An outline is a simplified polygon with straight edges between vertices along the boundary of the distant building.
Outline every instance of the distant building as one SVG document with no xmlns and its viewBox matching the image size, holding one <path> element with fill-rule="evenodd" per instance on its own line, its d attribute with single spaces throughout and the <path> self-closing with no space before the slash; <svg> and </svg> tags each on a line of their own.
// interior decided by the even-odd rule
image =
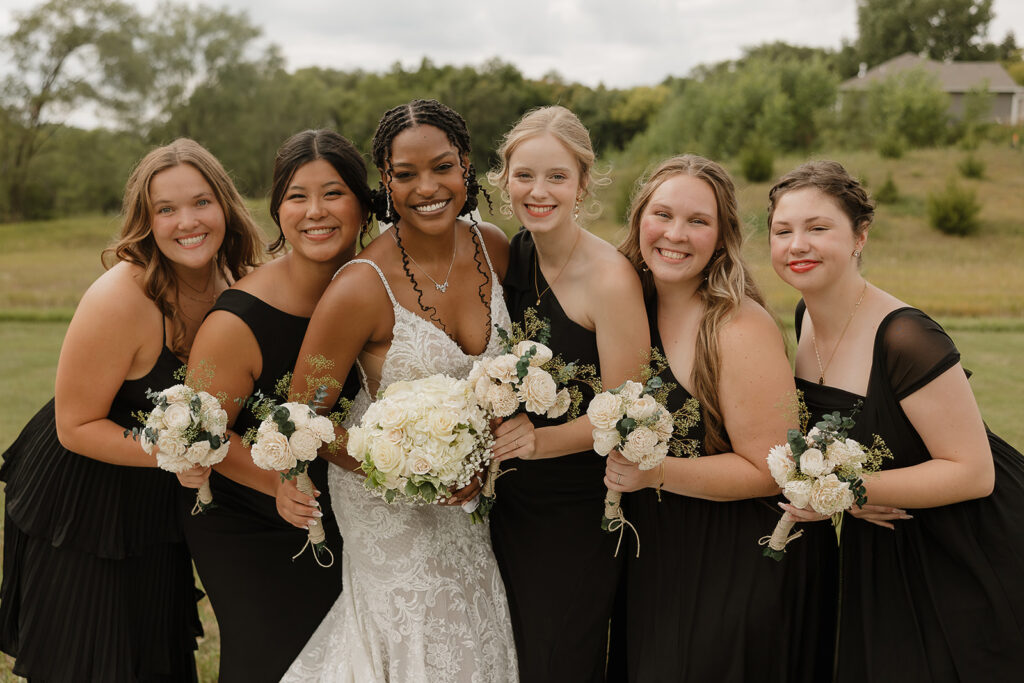
<svg viewBox="0 0 1024 683">
<path fill-rule="evenodd" d="M 862 69 L 859 75 L 842 83 L 839 87 L 840 93 L 866 91 L 873 82 L 883 80 L 895 74 L 916 69 L 921 69 L 935 76 L 939 85 L 950 97 L 950 115 L 958 119 L 963 115 L 965 95 L 973 89 L 986 87 L 992 96 L 991 109 L 987 121 L 1014 124 L 1024 121 L 1024 87 L 1018 85 L 999 62 L 940 62 L 906 52 L 869 70 Z"/>
</svg>

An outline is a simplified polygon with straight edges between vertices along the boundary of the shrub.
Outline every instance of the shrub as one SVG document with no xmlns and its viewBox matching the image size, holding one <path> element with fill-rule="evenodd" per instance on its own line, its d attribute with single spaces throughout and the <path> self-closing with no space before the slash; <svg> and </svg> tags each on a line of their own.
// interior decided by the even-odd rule
<svg viewBox="0 0 1024 683">
<path fill-rule="evenodd" d="M 766 182 L 772 179 L 774 174 L 774 155 L 770 147 L 762 142 L 755 141 L 748 144 L 741 153 L 739 158 L 742 175 L 750 182 Z"/>
<path fill-rule="evenodd" d="M 903 137 L 898 133 L 891 131 L 881 137 L 877 142 L 877 151 L 883 158 L 894 159 L 898 159 L 902 157 L 905 151 L 906 143 Z"/>
<path fill-rule="evenodd" d="M 899 191 L 890 171 L 887 175 L 885 181 L 874 194 L 875 200 L 882 204 L 893 204 L 900 200 L 900 196 Z"/>
<path fill-rule="evenodd" d="M 986 166 L 985 162 L 972 154 L 967 154 L 958 164 L 958 168 L 961 174 L 966 178 L 980 179 L 984 177 Z"/>
<path fill-rule="evenodd" d="M 981 207 L 973 190 L 960 187 L 951 177 L 944 190 L 940 192 L 929 194 L 927 205 L 929 221 L 933 227 L 946 234 L 952 235 L 965 236 L 977 233 L 980 228 L 978 217 Z"/>
</svg>

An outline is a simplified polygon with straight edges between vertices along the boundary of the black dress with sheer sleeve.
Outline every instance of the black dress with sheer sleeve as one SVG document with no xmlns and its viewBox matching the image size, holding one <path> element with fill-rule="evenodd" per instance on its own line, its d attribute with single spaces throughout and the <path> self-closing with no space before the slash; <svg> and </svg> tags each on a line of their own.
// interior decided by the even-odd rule
<svg viewBox="0 0 1024 683">
<path fill-rule="evenodd" d="M 623 508 L 628 520 L 636 526 L 639 542 L 639 557 L 634 543 L 623 549 L 628 558 L 626 572 L 626 639 L 629 682 L 684 681 L 809 683 L 826 680 L 831 668 L 835 599 L 836 539 L 828 525 L 816 525 L 821 538 L 802 537 L 789 545 L 781 563 L 763 556 L 758 540 L 772 532 L 782 513 L 775 497 L 721 502 L 662 492 L 648 488 L 624 495 Z M 665 407 L 675 413 L 691 396 L 667 368 L 661 376 L 665 382 L 675 384 Z M 673 438 L 695 439 L 699 457 L 707 457 L 703 420 L 685 434 L 674 434 Z M 652 344 L 663 352 L 653 306 L 649 311 Z"/>
<path fill-rule="evenodd" d="M 183 537 L 178 502 L 181 487 L 174 475 L 155 468 L 152 458 L 139 449 L 140 467 L 113 465 L 63 449 L 57 437 L 53 399 L 32 418 L 5 454 L 0 479 L 6 482 L 3 551 L 3 580 L 0 589 L 0 649 L 16 658 L 13 672 L 30 680 L 63 682 L 102 681 L 111 683 L 196 681 L 196 637 L 203 634 L 195 602 L 202 595 L 195 587 L 190 557 Z M 142 378 L 122 382 L 107 417 L 125 429 L 141 425 L 133 414 L 153 409 L 145 390 L 159 391 L 177 383 L 173 373 L 184 364 L 165 345 L 153 368 Z"/>
<path fill-rule="evenodd" d="M 530 461 L 515 459 L 503 463 L 505 472 L 496 484 L 496 500 L 490 519 L 492 545 L 506 587 L 515 638 L 521 680 L 533 682 L 604 681 L 610 619 L 624 555 L 615 558 L 616 537 L 602 530 L 605 460 L 590 450 L 555 458 Z M 566 360 L 599 367 L 596 334 L 569 319 L 537 267 L 534 242 L 528 231 L 522 229 L 511 241 L 509 268 L 504 283 L 511 321 L 522 322 L 526 308 L 534 308 L 541 317 L 549 319 L 551 334 L 548 346 Z M 530 414 L 536 428 L 563 423 L 565 418 L 550 420 Z M 594 393 L 584 389 L 584 408 Z"/>
<path fill-rule="evenodd" d="M 894 531 L 847 516 L 842 528 L 840 619 L 838 625 L 835 681 L 876 682 L 1017 681 L 1024 675 L 1024 456 L 989 431 L 995 473 L 994 491 L 987 497 L 939 507 L 909 510 L 914 519 L 896 521 Z M 883 469 L 910 467 L 932 458 L 899 402 L 956 365 L 961 358 L 952 340 L 938 324 L 916 308 L 900 308 L 886 315 L 877 329 L 866 397 L 798 379 L 813 420 L 833 410 L 849 414 L 858 402 L 863 402 L 849 436 L 866 444 L 879 435 L 895 457 L 883 462 Z M 797 335 L 804 311 L 802 301 L 797 310 Z"/>
<path fill-rule="evenodd" d="M 186 517 L 185 534 L 201 580 L 211 602 L 220 630 L 220 683 L 279 681 L 342 591 L 342 541 L 332 512 L 326 478 L 327 461 L 319 458 L 311 463 L 308 471 L 317 491 L 327 543 L 335 559 L 331 567 L 319 566 L 310 547 L 293 560 L 306 541 L 308 533 L 289 524 L 277 513 L 275 499 L 213 471 L 210 482 L 215 506 L 200 515 Z M 275 391 L 275 384 L 295 367 L 309 318 L 290 315 L 241 290 L 230 289 L 221 294 L 210 312 L 221 310 L 232 313 L 245 322 L 254 335 L 262 355 L 261 373 L 253 388 L 281 402 Z M 238 436 L 260 423 L 249 410 L 240 412 L 232 429 Z M 352 398 L 359 388 L 352 372 L 340 395 Z M 195 492 L 183 488 L 182 507 L 191 509 Z"/>
</svg>

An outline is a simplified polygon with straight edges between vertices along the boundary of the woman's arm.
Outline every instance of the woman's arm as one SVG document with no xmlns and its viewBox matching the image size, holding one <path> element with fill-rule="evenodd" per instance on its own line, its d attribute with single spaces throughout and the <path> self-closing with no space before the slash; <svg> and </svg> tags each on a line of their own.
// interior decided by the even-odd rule
<svg viewBox="0 0 1024 683">
<path fill-rule="evenodd" d="M 903 399 L 900 404 L 911 424 L 920 436 L 932 459 L 916 465 L 865 475 L 868 501 L 874 505 L 913 509 L 941 506 L 990 495 L 994 486 L 994 466 L 987 434 L 975 399 L 962 366 L 958 362 L 929 383 Z"/>
<path fill-rule="evenodd" d="M 638 470 L 622 473 L 622 458 L 617 455 L 608 461 L 613 477 L 606 473 L 606 482 L 612 490 L 629 491 L 656 486 L 664 476 L 663 489 L 677 494 L 717 501 L 737 500 L 772 495 L 779 491 L 767 468 L 766 455 L 771 447 L 784 441 L 787 431 L 797 425 L 795 387 L 781 334 L 769 314 L 753 302 L 747 301 L 721 331 L 719 337 L 720 365 L 719 398 L 725 426 L 733 451 L 696 458 L 667 457 L 663 467 L 643 472 Z M 621 484 L 616 481 L 619 473 L 623 475 Z"/>
<path fill-rule="evenodd" d="M 119 264 L 100 277 L 84 294 L 70 324 L 62 346 L 56 375 L 55 402 L 57 435 L 62 445 L 70 451 L 111 464 L 142 467 L 156 467 L 155 457 L 144 452 L 136 440 L 124 436 L 124 429 L 142 425 L 119 425 L 107 418 L 114 398 L 126 378 L 144 376 L 155 364 L 163 348 L 161 314 L 152 301 L 145 296 L 135 278 L 142 270 L 127 264 Z M 154 392 L 166 388 L 153 386 Z"/>
</svg>

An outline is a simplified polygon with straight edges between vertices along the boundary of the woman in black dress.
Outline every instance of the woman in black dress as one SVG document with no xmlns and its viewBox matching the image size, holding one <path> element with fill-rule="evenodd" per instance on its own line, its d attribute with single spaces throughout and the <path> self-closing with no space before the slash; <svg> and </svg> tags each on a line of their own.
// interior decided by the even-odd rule
<svg viewBox="0 0 1024 683">
<path fill-rule="evenodd" d="M 829 411 L 850 414 L 860 405 L 850 437 L 868 444 L 877 433 L 894 455 L 878 474 L 865 476 L 868 503 L 843 524 L 841 539 L 841 590 L 834 679 L 838 681 L 1019 681 L 1024 662 L 1024 458 L 985 428 L 955 345 L 938 324 L 923 313 L 870 284 L 860 274 L 859 267 L 874 209 L 864 189 L 837 162 L 821 161 L 803 165 L 781 179 L 771 190 L 770 235 L 772 262 L 777 273 L 804 296 L 797 312 L 796 376 L 813 421 Z M 818 516 L 786 505 L 791 514 L 810 520 Z"/>
<path fill-rule="evenodd" d="M 497 460 L 512 458 L 497 485 L 496 503 L 491 516 L 491 538 L 506 587 L 515 637 L 522 681 L 605 681 L 609 621 L 625 554 L 615 555 L 617 536 L 602 530 L 604 460 L 593 452 L 592 428 L 585 415 L 569 423 L 531 415 L 534 438 L 520 440 L 518 450 L 496 450 Z M 594 155 L 587 130 L 573 113 L 558 105 L 528 112 L 508 134 L 499 150 L 503 163 L 490 179 L 508 195 L 511 208 L 524 227 L 511 241 L 510 264 L 504 282 L 511 320 L 521 322 L 529 307 L 551 322 L 549 347 L 564 359 L 598 367 L 605 385 L 612 388 L 636 376 L 650 346 L 639 280 L 628 262 L 610 244 L 582 229 L 576 217 L 593 184 Z M 585 392 L 584 409 L 593 393 Z"/>
<path fill-rule="evenodd" d="M 336 271 L 353 256 L 359 238 L 368 226 L 369 198 L 365 164 L 357 149 L 341 135 L 329 130 L 308 130 L 290 137 L 277 152 L 269 211 L 282 232 L 270 250 L 291 249 L 244 278 L 221 295 L 196 336 L 189 367 L 201 371 L 204 362 L 212 373 L 211 393 L 225 392 L 229 397 L 247 397 L 257 390 L 277 400 L 275 384 L 294 367 L 312 311 Z M 306 541 L 306 532 L 284 521 L 276 511 L 277 486 L 294 486 L 294 482 L 282 483 L 280 474 L 259 469 L 237 437 L 227 457 L 209 477 L 216 507 L 187 520 L 186 538 L 217 618 L 221 637 L 219 680 L 223 683 L 279 680 L 341 592 L 341 541 L 327 495 L 326 460 L 315 459 L 308 472 L 320 494 L 318 516 L 307 524 L 323 524 L 335 562 L 330 567 L 320 567 L 311 549 L 292 559 Z M 259 421 L 233 400 L 224 405 L 233 433 L 240 435 Z M 202 481 L 202 476 L 186 482 L 193 486 Z M 350 399 L 358 384 L 347 387 Z"/>
<path fill-rule="evenodd" d="M 685 444 L 689 457 L 667 457 L 662 466 L 643 472 L 614 451 L 609 457 L 605 482 L 612 490 L 631 492 L 623 503 L 627 517 L 637 526 L 640 542 L 639 557 L 630 556 L 627 571 L 627 664 L 630 681 L 812 681 L 821 645 L 815 641 L 821 630 L 812 618 L 807 587 L 813 586 L 818 568 L 796 549 L 780 565 L 762 557 L 756 542 L 776 525 L 781 511 L 767 497 L 777 492 L 764 456 L 796 423 L 795 390 L 781 335 L 741 258 L 742 236 L 732 181 L 719 165 L 696 155 L 671 158 L 659 165 L 632 201 L 628 236 L 620 248 L 640 272 L 648 298 L 652 336 L 667 359 L 670 371 L 664 378 L 679 385 L 669 396 L 668 409 L 677 411 L 691 396 L 699 401 L 699 423 L 686 434 L 673 434 Z"/>
<path fill-rule="evenodd" d="M 191 561 L 182 534 L 177 500 L 181 489 L 173 476 L 156 468 L 156 461 L 123 433 L 138 424 L 132 413 L 153 409 L 145 390 L 160 390 L 179 382 L 172 376 L 188 354 L 200 322 L 219 292 L 259 262 L 260 234 L 226 172 L 216 159 L 194 141 L 182 139 L 148 153 L 129 178 L 124 198 L 124 220 L 118 242 L 103 253 L 115 262 L 84 294 L 68 328 L 57 369 L 55 398 L 32 419 L 5 455 L 1 477 L 6 483 L 3 578 L 0 594 L 0 647 L 17 658 L 14 673 L 34 680 L 80 682 L 195 681 L 195 636 L 201 635 Z"/>
</svg>

